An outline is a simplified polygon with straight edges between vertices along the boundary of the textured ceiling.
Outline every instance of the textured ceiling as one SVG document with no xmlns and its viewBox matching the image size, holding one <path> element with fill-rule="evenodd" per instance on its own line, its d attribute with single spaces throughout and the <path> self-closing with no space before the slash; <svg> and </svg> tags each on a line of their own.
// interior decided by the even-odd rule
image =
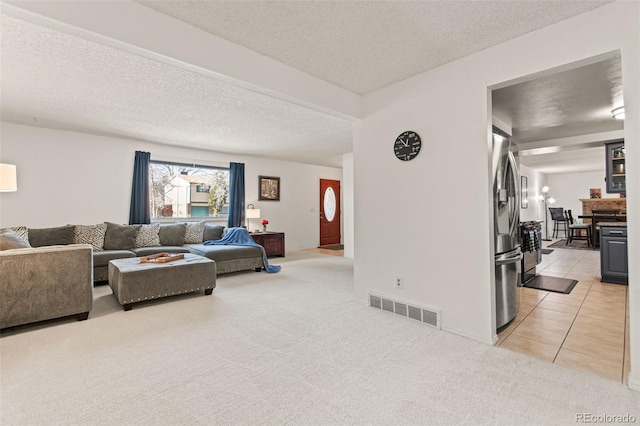
<svg viewBox="0 0 640 426">
<path fill-rule="evenodd" d="M 155 0 L 136 2 L 332 83 L 358 94 L 363 94 L 399 81 L 499 43 L 601 6 L 610 1 L 255 1 L 168 1 Z"/>
<path fill-rule="evenodd" d="M 351 151 L 352 139 L 351 122 L 250 91 L 200 75 L 3 15 L 2 20 L 2 119 L 9 122 L 131 138 L 169 144 L 337 167 L 342 165 L 341 155 Z"/>
<path fill-rule="evenodd" d="M 544 141 L 550 141 L 549 147 L 553 147 L 553 140 L 563 138 L 622 130 L 624 125 L 624 121 L 614 119 L 611 112 L 613 108 L 623 105 L 623 92 L 620 57 L 617 56 L 603 61 L 544 76 L 533 80 L 492 91 L 492 101 L 495 116 L 504 118 L 512 124 L 513 138 L 521 150 L 526 149 L 529 143 Z M 597 170 L 604 170 L 604 147 L 599 150 L 591 148 L 575 151 L 569 145 L 569 151 L 521 157 L 521 163 L 545 173 L 554 173 Z M 575 143 L 582 143 L 578 138 Z"/>
<path fill-rule="evenodd" d="M 42 26 L 6 15 L 4 6 L 1 24 L 2 46 L 1 112 L 3 121 L 142 140 L 173 145 L 337 167 L 341 167 L 341 155 L 352 151 L 352 125 L 350 121 L 274 97 L 241 88 L 206 75 L 136 55 L 135 49 L 126 51 L 89 41 L 82 31 L 60 32 L 42 20 L 37 20 Z M 601 6 L 608 1 L 458 1 L 267 1 L 144 1 L 139 9 L 154 15 L 165 14 L 356 93 L 365 93 L 516 36 Z M 521 107 L 505 104 L 503 108 L 513 112 L 519 137 L 537 130 L 559 131 L 559 127 L 526 118 L 525 107 L 534 119 L 540 111 L 527 102 L 527 94 L 540 88 L 531 86 L 518 95 L 525 105 Z M 579 109 L 565 109 L 565 127 L 577 118 L 585 130 L 584 115 Z M 556 96 L 567 97 L 571 92 L 561 88 Z M 31 2 L 8 2 L 17 7 Z M 98 2 L 104 7 L 111 2 Z"/>
<path fill-rule="evenodd" d="M 493 91 L 493 109 L 500 116 L 507 116 L 511 119 L 514 140 L 520 144 L 537 141 L 623 129 L 623 122 L 612 118 L 611 110 L 615 107 L 623 105 L 621 67 L 620 56 L 607 60 L 538 78 L 534 80 Z"/>
<path fill-rule="evenodd" d="M 524 156 L 520 156 L 520 164 L 524 165 L 545 174 L 568 173 L 594 171 L 603 171 L 604 177 L 605 161 L 605 150 L 604 146 L 593 148 L 587 148 L 576 150 L 570 150 L 538 155 Z"/>
</svg>

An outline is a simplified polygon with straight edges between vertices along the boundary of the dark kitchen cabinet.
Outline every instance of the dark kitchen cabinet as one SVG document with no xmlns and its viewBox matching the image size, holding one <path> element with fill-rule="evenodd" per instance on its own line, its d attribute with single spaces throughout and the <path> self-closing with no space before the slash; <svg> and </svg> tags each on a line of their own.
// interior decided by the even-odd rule
<svg viewBox="0 0 640 426">
<path fill-rule="evenodd" d="M 627 243 L 627 227 L 616 227 L 600 226 L 600 247 L 601 269 L 601 281 L 620 284 L 628 284 L 628 266 Z"/>
<path fill-rule="evenodd" d="M 616 141 L 618 142 L 605 143 L 606 155 L 606 193 L 621 193 L 626 192 L 626 175 L 625 152 L 625 148 L 624 141 Z"/>
</svg>

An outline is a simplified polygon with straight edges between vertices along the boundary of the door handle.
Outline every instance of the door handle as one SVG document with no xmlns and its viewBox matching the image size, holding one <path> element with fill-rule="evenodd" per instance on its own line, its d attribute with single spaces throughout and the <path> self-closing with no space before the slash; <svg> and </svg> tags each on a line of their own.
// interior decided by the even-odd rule
<svg viewBox="0 0 640 426">
<path fill-rule="evenodd" d="M 499 266 L 511 263 L 514 263 L 522 259 L 523 256 L 521 252 L 518 255 L 511 257 L 503 259 L 496 260 L 495 262 L 496 266 Z"/>
<path fill-rule="evenodd" d="M 511 170 L 511 174 L 513 181 L 513 188 L 515 192 L 515 205 L 512 213 L 511 220 L 511 230 L 510 228 L 511 235 L 517 235 L 517 228 L 519 225 L 519 220 L 517 220 L 519 217 L 521 202 L 521 191 L 519 179 L 519 172 L 515 158 L 513 152 L 509 151 L 508 156 L 508 162 L 510 166 Z"/>
</svg>

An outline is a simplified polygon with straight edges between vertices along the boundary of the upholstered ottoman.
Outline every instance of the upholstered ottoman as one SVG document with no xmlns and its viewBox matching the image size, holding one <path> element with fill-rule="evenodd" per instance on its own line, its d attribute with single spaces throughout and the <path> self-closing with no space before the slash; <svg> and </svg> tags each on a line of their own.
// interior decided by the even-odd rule
<svg viewBox="0 0 640 426">
<path fill-rule="evenodd" d="M 133 258 L 117 259 L 109 261 L 109 284 L 119 303 L 123 306 L 125 311 L 130 310 L 133 303 L 175 295 L 204 290 L 206 295 L 210 295 L 216 285 L 216 263 L 209 259 L 193 254 L 185 254 L 183 259 L 173 261 L 165 263 L 140 263 L 140 258 Z"/>
</svg>

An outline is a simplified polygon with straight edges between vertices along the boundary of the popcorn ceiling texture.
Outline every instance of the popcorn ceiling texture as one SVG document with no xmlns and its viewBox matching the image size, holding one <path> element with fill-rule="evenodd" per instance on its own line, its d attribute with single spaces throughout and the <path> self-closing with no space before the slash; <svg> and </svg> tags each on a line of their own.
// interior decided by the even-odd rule
<svg viewBox="0 0 640 426">
<path fill-rule="evenodd" d="M 342 155 L 352 151 L 352 123 L 348 120 L 232 85 L 210 77 L 3 15 L 1 20 L 2 56 L 2 120 L 8 122 L 161 143 L 170 145 L 334 167 L 342 167 Z M 325 2 L 139 1 L 151 13 L 159 12 L 359 94 L 363 94 L 520 35 L 600 6 L 609 1 L 567 2 L 548 1 L 416 2 L 329 1 Z"/>
<path fill-rule="evenodd" d="M 3 15 L 1 20 L 2 34 L 2 119 L 9 122 L 142 140 L 173 145 L 337 167 L 341 167 L 341 156 L 352 150 L 351 122 L 238 87 L 198 74 Z"/>
<path fill-rule="evenodd" d="M 136 1 L 155 10 L 335 84 L 358 94 L 364 94 L 521 35 L 604 5 L 608 1 L 405 1 L 164 1 Z"/>
</svg>

